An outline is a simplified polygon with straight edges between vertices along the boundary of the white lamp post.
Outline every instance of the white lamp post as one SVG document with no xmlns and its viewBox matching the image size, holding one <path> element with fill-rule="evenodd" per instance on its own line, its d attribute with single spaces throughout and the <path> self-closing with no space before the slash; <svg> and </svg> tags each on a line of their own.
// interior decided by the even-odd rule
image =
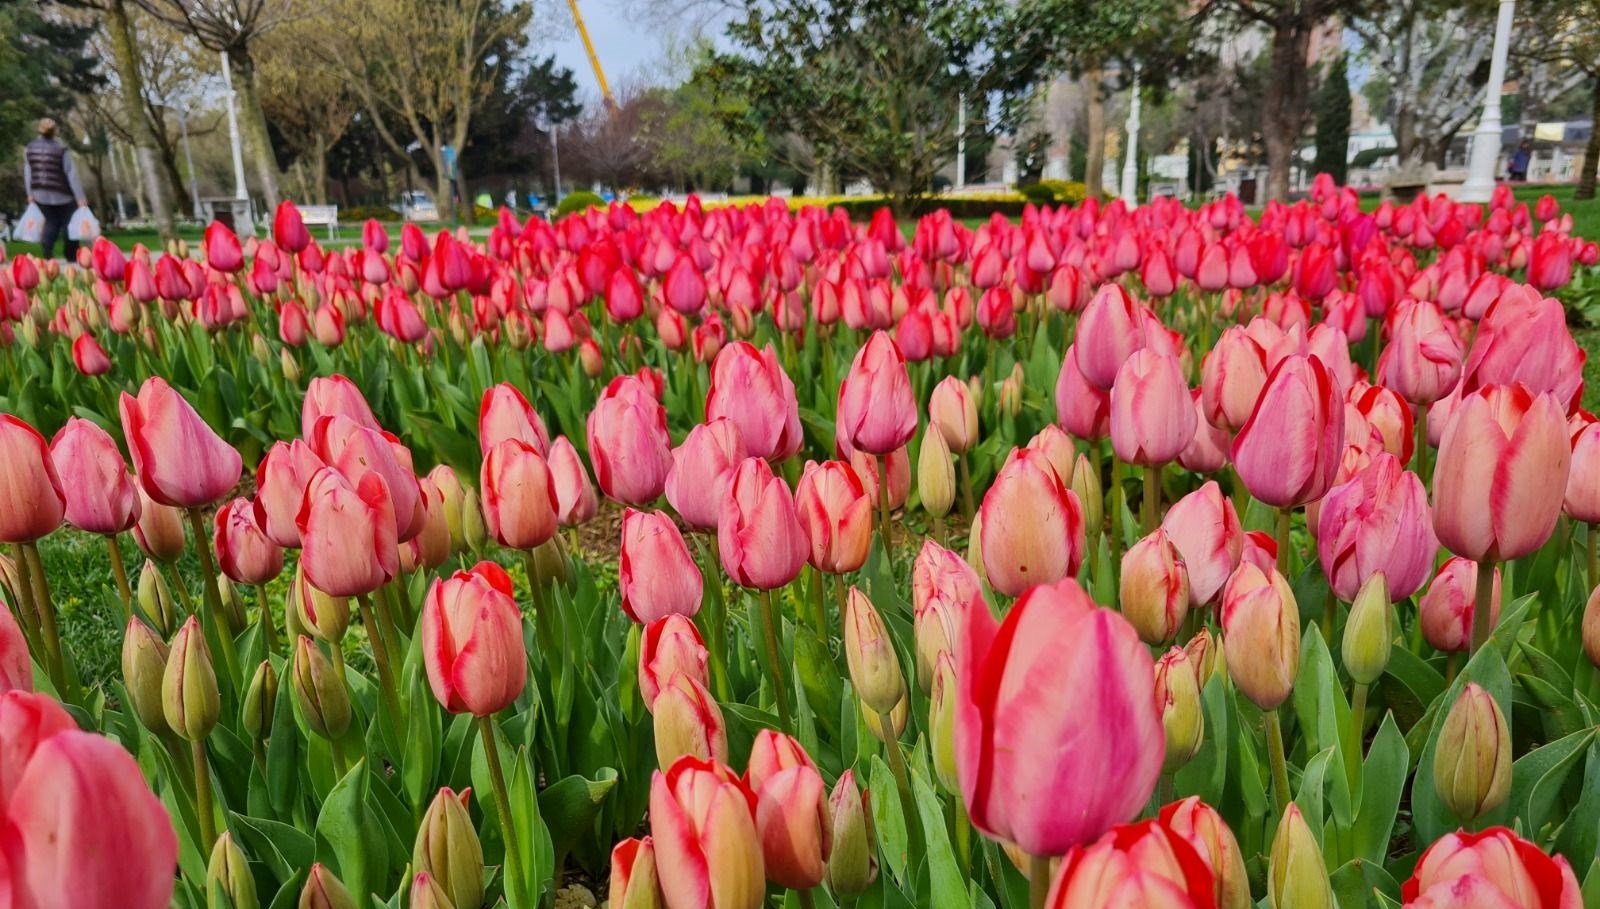
<svg viewBox="0 0 1600 909">
<path fill-rule="evenodd" d="M 961 190 L 966 186 L 966 152 L 965 148 L 966 118 L 966 101 L 964 93 L 959 98 L 958 104 L 957 143 L 957 152 L 955 170 L 954 189 Z"/>
<path fill-rule="evenodd" d="M 236 108 L 236 97 L 231 76 L 231 65 L 227 52 L 221 52 L 221 62 L 226 94 L 226 105 L 235 182 L 235 199 L 243 204 L 234 209 L 244 217 L 235 219 L 234 231 L 241 237 L 255 236 L 253 218 L 249 210 L 249 199 L 246 185 L 242 146 Z"/>
<path fill-rule="evenodd" d="M 1121 175 L 1121 186 L 1120 197 L 1129 208 L 1138 206 L 1138 193 L 1137 180 L 1138 176 L 1137 157 L 1138 136 L 1140 128 L 1141 102 L 1141 85 L 1139 69 L 1136 63 L 1133 73 L 1133 84 L 1129 112 L 1125 126 L 1127 137 L 1126 147 Z"/>
<path fill-rule="evenodd" d="M 1501 100 L 1515 5 L 1515 0 L 1500 0 L 1490 72 L 1486 86 L 1484 108 L 1472 140 L 1468 176 L 1460 191 L 1460 201 L 1484 203 L 1490 200 L 1496 181 L 1496 170 L 1502 138 Z"/>
</svg>

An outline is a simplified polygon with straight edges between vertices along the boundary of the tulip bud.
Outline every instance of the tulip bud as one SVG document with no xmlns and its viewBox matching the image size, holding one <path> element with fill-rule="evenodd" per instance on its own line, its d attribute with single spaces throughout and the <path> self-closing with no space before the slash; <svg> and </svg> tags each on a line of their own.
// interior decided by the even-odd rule
<svg viewBox="0 0 1600 909">
<path fill-rule="evenodd" d="M 241 710 L 241 727 L 252 740 L 263 740 L 271 731 L 278 690 L 278 678 L 270 660 L 263 660 L 258 666 L 247 687 Z"/>
<path fill-rule="evenodd" d="M 324 865 L 318 863 L 313 865 L 298 902 L 298 909 L 359 909 L 358 904 L 344 884 Z"/>
<path fill-rule="evenodd" d="M 1249 880 L 1239 845 L 1234 835 L 1215 809 L 1204 803 L 1196 795 L 1180 800 L 1160 809 L 1159 818 L 1172 830 L 1189 839 L 1199 848 L 1213 870 L 1216 880 L 1216 906 L 1220 909 L 1249 909 L 1252 905 Z"/>
<path fill-rule="evenodd" d="M 1076 495 L 1081 508 L 1084 525 L 1091 538 L 1102 529 L 1104 517 L 1102 484 L 1098 473 L 1085 454 L 1079 454 L 1072 475 L 1071 490 Z"/>
<path fill-rule="evenodd" d="M 1461 820 L 1469 822 L 1498 808 L 1510 795 L 1512 750 L 1507 724 L 1498 704 L 1489 693 L 1474 683 L 1467 683 L 1446 717 L 1437 742 L 1434 763 L 1434 785 L 1439 798 Z"/>
<path fill-rule="evenodd" d="M 202 741 L 216 725 L 220 717 L 220 694 L 210 653 L 197 617 L 191 616 L 179 630 L 173 641 L 162 679 L 162 706 L 167 725 L 175 733 L 192 742 Z"/>
<path fill-rule="evenodd" d="M 954 735 L 956 703 L 956 688 L 955 667 L 952 654 L 946 653 L 940 656 L 936 665 L 930 699 L 928 733 L 935 776 L 945 791 L 959 796 L 960 791 L 956 765 Z"/>
<path fill-rule="evenodd" d="M 280 350 L 280 369 L 285 380 L 291 385 L 298 385 L 301 377 L 301 368 L 290 350 L 286 347 Z"/>
<path fill-rule="evenodd" d="M 218 574 L 216 584 L 222 609 L 221 613 L 229 632 L 234 635 L 240 634 L 248 626 L 248 615 L 242 599 L 231 581 L 224 575 Z"/>
<path fill-rule="evenodd" d="M 1187 568 L 1177 549 L 1164 530 L 1159 529 L 1138 542 L 1125 553 L 1121 561 L 1120 604 L 1124 615 L 1147 644 L 1160 645 L 1173 639 L 1187 616 L 1190 592 Z"/>
<path fill-rule="evenodd" d="M 1171 773 L 1188 763 L 1198 751 L 1204 741 L 1204 720 L 1198 676 L 1186 650 L 1173 647 L 1156 662 L 1154 687 L 1156 703 L 1162 714 L 1166 746 L 1165 771 Z"/>
<path fill-rule="evenodd" d="M 844 618 L 844 643 L 851 680 L 862 702 L 872 711 L 880 714 L 890 712 L 905 698 L 905 683 L 896 652 L 880 616 L 870 600 L 857 587 L 849 590 Z"/>
<path fill-rule="evenodd" d="M 427 872 L 455 906 L 481 907 L 484 895 L 484 859 L 481 845 L 467 808 L 470 789 L 457 793 L 447 787 L 438 792 L 424 815 L 414 844 L 412 865 L 415 870 Z"/>
<path fill-rule="evenodd" d="M 230 832 L 224 830 L 216 841 L 210 855 L 206 875 L 207 906 L 226 906 L 230 909 L 255 909 L 259 906 L 254 879 L 249 869 L 247 860 L 243 852 L 233 840 Z"/>
<path fill-rule="evenodd" d="M 1592 665 L 1600 667 L 1600 586 L 1591 594 L 1587 601 L 1582 621 L 1582 639 L 1585 652 Z"/>
<path fill-rule="evenodd" d="M 427 476 L 439 492 L 442 500 L 441 510 L 444 516 L 450 539 L 452 552 L 462 552 L 466 546 L 463 534 L 463 502 L 467 492 L 455 471 L 447 465 L 442 464 L 435 467 Z"/>
<path fill-rule="evenodd" d="M 846 770 L 839 777 L 829 799 L 833 838 L 832 851 L 828 861 L 827 881 L 835 893 L 845 897 L 853 897 L 865 891 L 877 879 L 876 842 L 872 827 L 871 814 L 867 808 L 868 794 L 857 788 L 852 770 Z"/>
<path fill-rule="evenodd" d="M 265 338 L 259 333 L 254 333 L 251 339 L 251 351 L 252 355 L 257 362 L 264 367 L 270 362 L 270 348 Z"/>
<path fill-rule="evenodd" d="M 653 706 L 653 722 L 658 764 L 661 768 L 669 768 L 685 755 L 725 764 L 728 754 L 726 727 L 721 709 L 711 694 L 699 680 L 686 673 L 679 673 L 671 678 L 658 694 Z"/>
<path fill-rule="evenodd" d="M 167 645 L 143 622 L 134 616 L 129 621 L 124 637 L 121 656 L 121 666 L 124 684 L 134 712 L 144 726 L 153 733 L 160 735 L 168 731 L 163 705 L 162 685 L 169 652 Z"/>
<path fill-rule="evenodd" d="M 299 625 L 320 640 L 330 643 L 341 642 L 350 623 L 349 598 L 331 596 L 316 588 L 306 579 L 303 566 L 298 566 L 289 594 L 290 606 L 295 610 Z"/>
<path fill-rule="evenodd" d="M 653 839 L 647 836 L 641 839 L 628 838 L 618 843 L 612 850 L 609 896 L 610 909 L 663 909 L 664 904 L 657 872 Z"/>
<path fill-rule="evenodd" d="M 1268 896 L 1271 909 L 1332 909 L 1335 905 L 1323 858 L 1314 836 L 1297 806 L 1291 803 L 1280 822 L 1272 845 L 1269 863 Z"/>
<path fill-rule="evenodd" d="M 348 729 L 352 718 L 351 704 L 347 690 L 328 659 L 309 637 L 301 636 L 296 644 L 292 667 L 292 692 L 296 704 L 307 725 L 315 734 L 330 741 L 342 738 Z"/>
<path fill-rule="evenodd" d="M 864 714 L 863 719 L 873 737 L 884 743 L 897 742 L 903 734 L 909 718 L 909 705 L 907 696 L 903 695 L 892 710 L 888 712 L 889 728 L 886 734 L 883 722 L 884 714 L 878 713 L 870 709 L 863 703 Z"/>
<path fill-rule="evenodd" d="M 456 909 L 455 905 L 444 889 L 433 876 L 426 871 L 419 871 L 412 878 L 409 909 Z"/>
<path fill-rule="evenodd" d="M 1213 675 L 1218 672 L 1227 673 L 1225 653 L 1222 640 L 1212 634 L 1209 628 L 1202 628 L 1183 646 L 1195 670 L 1200 687 L 1203 691 Z"/>
<path fill-rule="evenodd" d="M 1391 609 L 1385 575 L 1380 572 L 1373 575 L 1360 589 L 1352 605 L 1343 633 L 1342 652 L 1345 667 L 1356 684 L 1369 685 L 1377 681 L 1386 668 L 1392 647 Z"/>
<path fill-rule="evenodd" d="M 173 597 L 162 573 L 154 562 L 147 559 L 140 575 L 137 596 L 139 606 L 142 613 L 162 635 L 171 634 L 177 623 Z"/>
<path fill-rule="evenodd" d="M 950 511 L 954 503 L 955 491 L 955 474 L 950 452 L 942 434 L 936 427 L 924 434 L 918 460 L 918 492 L 925 510 L 934 517 L 941 518 Z"/>
<path fill-rule="evenodd" d="M 573 563 L 562 538 L 559 534 L 532 550 L 531 573 L 530 581 L 545 588 L 558 584 L 562 586 L 571 586 L 575 577 Z"/>
<path fill-rule="evenodd" d="M 1015 371 L 1003 380 L 1000 385 L 997 398 L 998 411 L 1003 415 L 1015 417 L 1020 411 L 1023 391 L 1023 385 L 1019 374 Z"/>
<path fill-rule="evenodd" d="M 476 552 L 483 550 L 488 538 L 488 531 L 483 516 L 477 491 L 470 487 L 464 487 L 464 493 L 462 497 L 460 519 L 461 537 L 466 549 Z"/>
<path fill-rule="evenodd" d="M 1270 576 L 1249 562 L 1240 565 L 1223 589 L 1221 619 L 1224 636 L 1232 653 L 1228 668 L 1236 687 L 1264 711 L 1274 709 L 1290 697 L 1299 666 L 1300 635 L 1298 606 L 1288 583 L 1276 569 L 1269 566 Z"/>
</svg>

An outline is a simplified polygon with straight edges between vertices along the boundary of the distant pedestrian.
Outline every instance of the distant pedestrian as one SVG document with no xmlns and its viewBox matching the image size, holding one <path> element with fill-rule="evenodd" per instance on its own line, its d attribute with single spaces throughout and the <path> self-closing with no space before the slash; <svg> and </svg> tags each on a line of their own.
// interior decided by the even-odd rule
<svg viewBox="0 0 1600 909">
<path fill-rule="evenodd" d="M 38 206 L 45 220 L 41 242 L 43 256 L 53 258 L 57 237 L 62 239 L 64 257 L 69 261 L 75 261 L 78 243 L 68 236 L 67 228 L 76 208 L 86 208 L 88 203 L 69 150 L 57 137 L 57 124 L 53 119 L 45 118 L 38 122 L 38 136 L 25 146 L 23 160 L 24 183 L 29 202 Z"/>
<path fill-rule="evenodd" d="M 1508 179 L 1512 182 L 1526 182 L 1531 159 L 1532 143 L 1526 139 L 1521 142 L 1508 161 Z"/>
</svg>

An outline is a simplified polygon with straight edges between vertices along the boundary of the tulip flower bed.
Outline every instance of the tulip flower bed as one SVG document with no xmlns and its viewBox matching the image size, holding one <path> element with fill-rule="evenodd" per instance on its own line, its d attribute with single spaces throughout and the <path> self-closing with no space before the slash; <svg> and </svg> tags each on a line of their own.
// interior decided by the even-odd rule
<svg viewBox="0 0 1600 909">
<path fill-rule="evenodd" d="M 502 217 L 485 243 L 368 223 L 360 248 L 323 252 L 286 204 L 269 240 L 244 244 L 215 224 L 195 257 L 95 245 L 75 270 L 19 255 L 0 267 L 0 850 L 0 908 L 311 907 L 936 907 L 1503 907 L 1571 909 L 1600 902 L 1600 424 L 1580 408 L 1585 358 L 1553 293 L 1600 256 L 1550 199 L 1530 208 L 1502 189 L 1487 208 L 1428 198 L 1363 214 L 1353 195 L 1320 183 L 1310 200 L 1247 217 L 1240 204 L 1048 207 L 969 228 L 937 211 L 906 238 L 886 212 L 859 226 L 838 213 L 782 205 L 592 210 L 551 225 Z M 121 640 L 118 666 L 93 656 L 105 636 Z"/>
</svg>

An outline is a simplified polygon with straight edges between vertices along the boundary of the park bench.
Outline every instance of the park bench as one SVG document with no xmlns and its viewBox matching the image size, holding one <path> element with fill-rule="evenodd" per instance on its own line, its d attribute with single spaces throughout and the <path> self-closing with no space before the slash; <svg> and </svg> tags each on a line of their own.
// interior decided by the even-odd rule
<svg viewBox="0 0 1600 909">
<path fill-rule="evenodd" d="M 316 226 L 326 226 L 329 240 L 336 238 L 338 226 L 338 207 L 334 205 L 297 205 L 303 222 L 308 228 Z"/>
</svg>

